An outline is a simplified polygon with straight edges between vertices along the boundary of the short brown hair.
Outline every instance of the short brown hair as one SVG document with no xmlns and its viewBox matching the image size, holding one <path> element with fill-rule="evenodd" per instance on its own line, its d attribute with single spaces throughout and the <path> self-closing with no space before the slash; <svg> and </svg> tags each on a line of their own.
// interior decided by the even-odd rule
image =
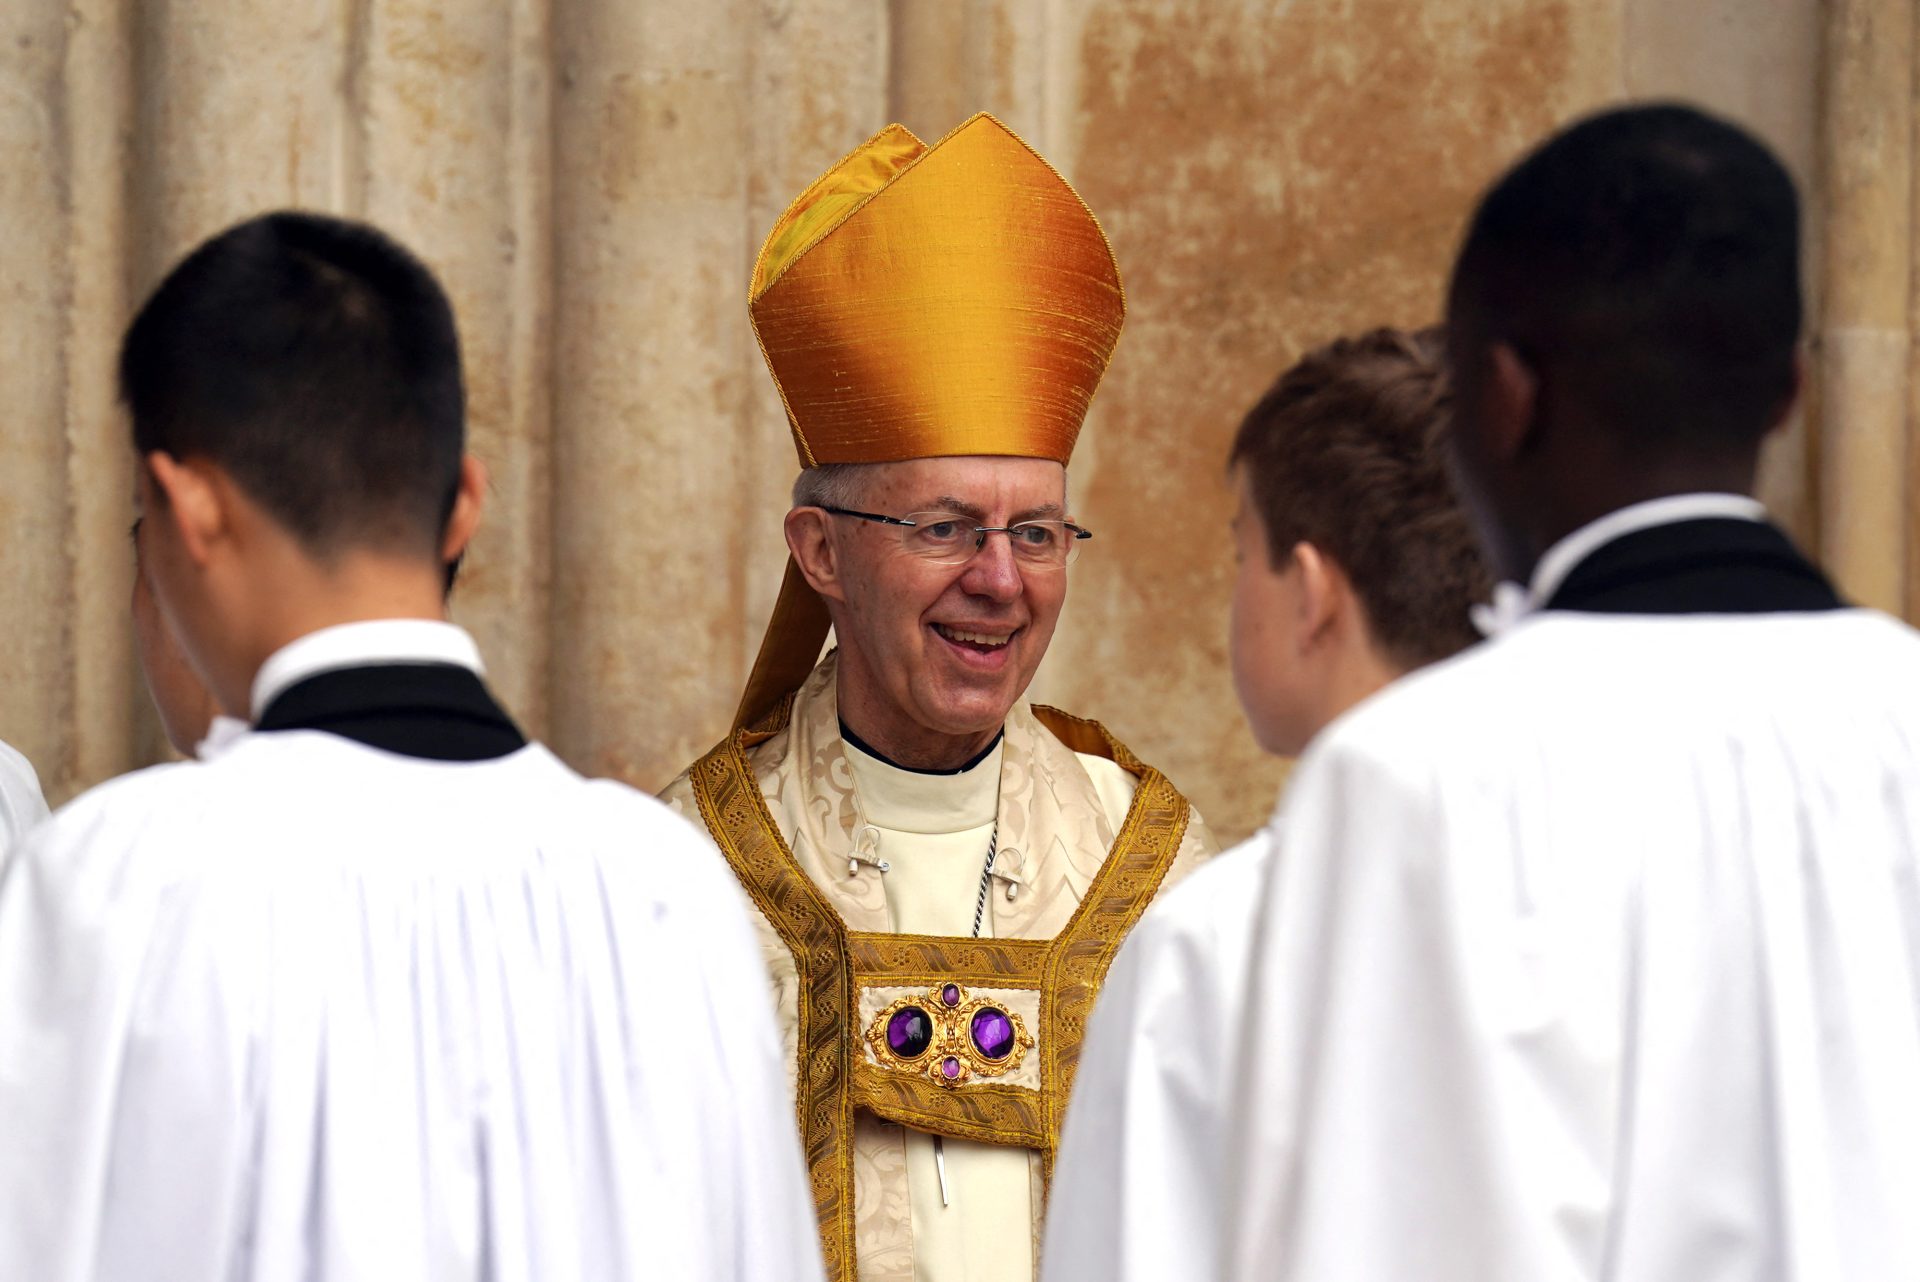
<svg viewBox="0 0 1920 1282">
<path fill-rule="evenodd" d="M 1245 468 L 1248 492 L 1266 531 L 1271 565 L 1283 566 L 1297 542 L 1308 542 L 1341 567 L 1354 586 L 1377 644 L 1393 661 L 1413 667 L 1447 657 L 1477 640 L 1468 607 L 1489 595 L 1490 577 L 1445 471 L 1442 450 L 1451 406 L 1441 329 L 1412 332 L 1384 328 L 1321 346 L 1287 369 L 1242 422 L 1231 449 L 1230 465 Z"/>
</svg>

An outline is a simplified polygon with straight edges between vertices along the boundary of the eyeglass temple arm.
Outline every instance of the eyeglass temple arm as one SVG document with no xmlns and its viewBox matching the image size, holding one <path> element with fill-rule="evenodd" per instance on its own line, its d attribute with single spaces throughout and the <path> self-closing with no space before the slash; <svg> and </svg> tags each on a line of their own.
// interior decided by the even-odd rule
<svg viewBox="0 0 1920 1282">
<path fill-rule="evenodd" d="M 916 522 L 906 520 L 885 515 L 843 508 L 835 506 L 826 506 L 821 509 L 833 514 L 841 515 L 889 525 L 910 528 L 917 528 Z"/>
</svg>

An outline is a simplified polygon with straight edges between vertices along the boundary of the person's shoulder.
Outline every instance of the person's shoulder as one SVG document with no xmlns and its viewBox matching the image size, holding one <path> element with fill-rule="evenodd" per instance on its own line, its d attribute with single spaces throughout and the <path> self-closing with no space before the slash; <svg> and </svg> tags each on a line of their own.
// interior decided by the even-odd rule
<svg viewBox="0 0 1920 1282">
<path fill-rule="evenodd" d="M 740 890 L 694 808 L 683 811 L 675 803 L 674 784 L 657 797 L 612 779 L 581 779 L 580 819 L 598 835 L 597 844 L 613 843 L 620 852 L 609 864 L 619 871 L 623 893 L 642 894 L 669 912 L 678 900 L 683 906 L 720 897 L 732 901 Z"/>
<path fill-rule="evenodd" d="M 47 818 L 48 810 L 37 774 L 27 757 L 8 744 L 0 741 L 0 856 L 11 845 Z"/>
<path fill-rule="evenodd" d="M 191 874 L 192 867 L 206 851 L 206 843 L 198 839 L 197 824 L 204 811 L 205 768 L 189 761 L 151 766 L 111 779 L 81 794 L 23 836 L 11 853 L 9 872 L 60 888 L 53 901 L 69 901 L 76 907 L 114 902 L 155 890 Z"/>
<path fill-rule="evenodd" d="M 1154 946 L 1178 940 L 1213 937 L 1224 927 L 1234 927 L 1248 917 L 1265 871 L 1274 856 L 1275 844 L 1271 828 L 1264 828 L 1243 842 L 1198 864 L 1194 870 L 1155 899 L 1133 931 Z"/>
<path fill-rule="evenodd" d="M 1010 726 L 1022 722 L 1036 733 L 1067 750 L 1087 776 L 1111 817 L 1125 816 L 1141 779 L 1115 759 L 1114 750 L 1129 751 L 1109 729 L 1094 719 L 1081 717 L 1052 706 L 1022 703 L 1015 706 L 1019 715 L 1010 722 Z"/>
<path fill-rule="evenodd" d="M 739 733 L 730 731 L 728 737 L 715 744 L 692 762 L 655 795 L 675 813 L 700 823 L 694 778 L 695 773 L 702 765 L 723 752 Z M 749 771 L 764 789 L 770 776 L 777 770 L 791 741 L 787 727 L 777 732 L 750 744 L 742 750 Z"/>
<path fill-rule="evenodd" d="M 28 758 L 10 744 L 0 740 L 0 783 L 30 786 L 36 794 L 41 790 L 37 773 Z"/>
</svg>

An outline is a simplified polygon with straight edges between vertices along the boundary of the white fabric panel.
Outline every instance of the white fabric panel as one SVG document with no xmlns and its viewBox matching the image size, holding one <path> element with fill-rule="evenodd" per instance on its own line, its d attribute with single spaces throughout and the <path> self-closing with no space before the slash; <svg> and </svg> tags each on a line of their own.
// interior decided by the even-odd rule
<svg viewBox="0 0 1920 1282">
<path fill-rule="evenodd" d="M 158 767 L 108 783 L 67 807 L 18 849 L 0 885 L 0 1279 L 608 1279 L 817 1280 L 819 1252 L 766 986 L 739 890 L 701 835 L 628 787 L 583 781 L 538 745 L 493 762 L 443 763 L 396 757 L 318 732 L 228 733 L 206 744 L 207 761 Z"/>
<path fill-rule="evenodd" d="M 1245 1012 L 1228 1030 L 1223 1146 L 1211 1165 L 1222 1192 L 1226 1279 L 1634 1280 L 1893 1279 L 1920 1274 L 1920 636 L 1887 618 L 1850 611 L 1815 615 L 1643 617 L 1536 614 L 1489 645 L 1405 681 L 1323 734 L 1295 774 L 1258 900 Z"/>
<path fill-rule="evenodd" d="M 1170 1278 L 1207 1278 L 1214 1271 L 1222 1199 L 1213 1164 L 1225 1141 L 1220 1100 L 1226 1077 L 1223 1055 L 1244 1000 L 1242 981 L 1254 925 L 1253 911 L 1274 840 L 1264 831 L 1199 868 L 1155 903 L 1131 932 L 1109 971 L 1087 1031 L 1055 1170 L 1042 1261 L 1047 1282 L 1162 1282 Z"/>
</svg>

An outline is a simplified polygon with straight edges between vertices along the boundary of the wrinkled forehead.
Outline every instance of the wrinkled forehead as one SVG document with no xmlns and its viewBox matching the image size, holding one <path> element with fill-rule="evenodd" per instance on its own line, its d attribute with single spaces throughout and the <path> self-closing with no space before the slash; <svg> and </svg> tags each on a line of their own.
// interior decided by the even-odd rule
<svg viewBox="0 0 1920 1282">
<path fill-rule="evenodd" d="M 963 515 L 1000 518 L 1063 513 L 1066 507 L 1066 468 L 1055 460 L 999 456 L 946 456 L 871 465 L 871 474 L 864 478 L 869 501 L 899 510 L 951 509 Z"/>
</svg>

